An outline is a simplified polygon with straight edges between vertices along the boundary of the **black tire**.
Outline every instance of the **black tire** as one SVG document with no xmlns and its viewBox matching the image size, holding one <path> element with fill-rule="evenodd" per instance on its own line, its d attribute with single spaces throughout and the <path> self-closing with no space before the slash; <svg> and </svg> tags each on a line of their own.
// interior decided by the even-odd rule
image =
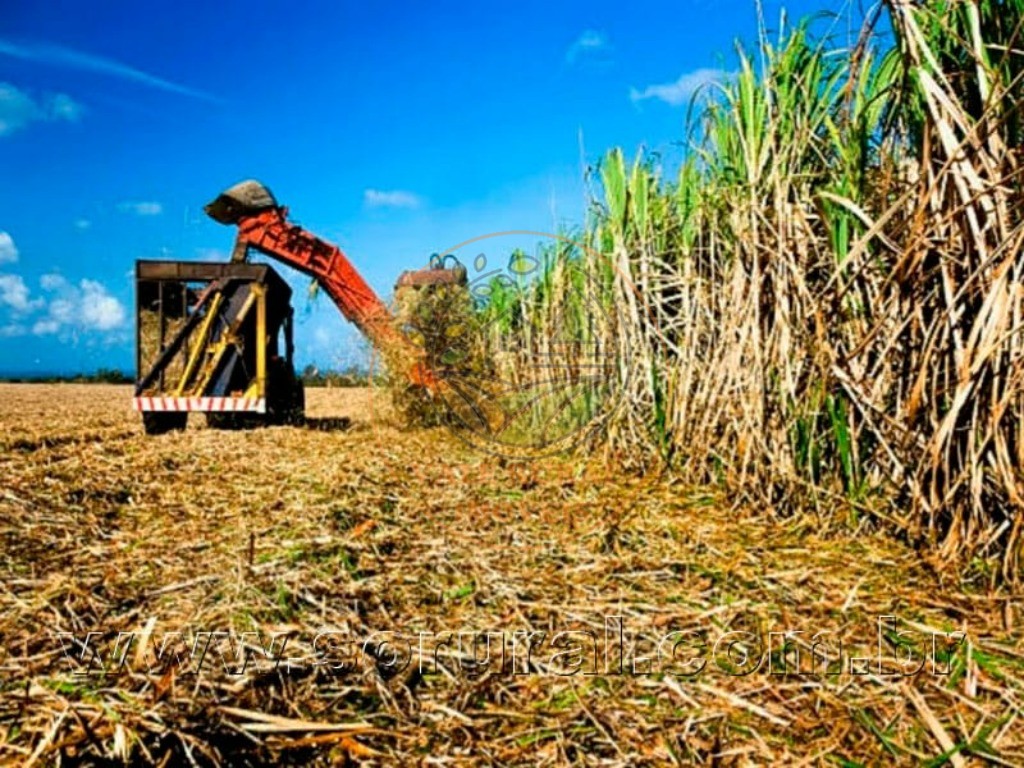
<svg viewBox="0 0 1024 768">
<path fill-rule="evenodd" d="M 286 415 L 286 423 L 295 426 L 300 426 L 304 424 L 306 420 L 305 413 L 305 390 L 303 382 L 298 377 L 293 377 L 294 384 L 293 385 L 291 406 Z"/>
<path fill-rule="evenodd" d="M 305 421 L 305 395 L 303 382 L 295 375 L 293 367 L 284 361 L 279 359 L 272 362 L 268 375 L 267 424 L 301 426 Z"/>
<path fill-rule="evenodd" d="M 188 412 L 154 412 L 148 411 L 142 413 L 144 430 L 147 435 L 159 435 L 174 431 L 182 431 L 187 427 Z"/>
</svg>

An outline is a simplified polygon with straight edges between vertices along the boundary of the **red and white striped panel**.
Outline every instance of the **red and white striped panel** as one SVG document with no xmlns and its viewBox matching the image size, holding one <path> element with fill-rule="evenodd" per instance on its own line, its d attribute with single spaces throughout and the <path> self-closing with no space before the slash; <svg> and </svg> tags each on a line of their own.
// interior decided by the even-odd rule
<svg viewBox="0 0 1024 768">
<path fill-rule="evenodd" d="M 182 397 L 160 396 L 142 396 L 133 398 L 133 410 L 138 411 L 175 412 L 241 412 L 266 413 L 266 398 L 222 397 Z"/>
</svg>

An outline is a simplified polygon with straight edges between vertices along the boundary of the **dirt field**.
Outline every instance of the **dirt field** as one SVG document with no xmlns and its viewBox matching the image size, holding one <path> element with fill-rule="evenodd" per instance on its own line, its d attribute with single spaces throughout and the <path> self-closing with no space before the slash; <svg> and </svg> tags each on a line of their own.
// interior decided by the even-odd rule
<svg viewBox="0 0 1024 768">
<path fill-rule="evenodd" d="M 725 765 L 1024 764 L 1022 605 L 1008 596 L 944 583 L 907 547 L 864 531 L 834 539 L 819 536 L 812 518 L 784 521 L 701 490 L 614 473 L 604 462 L 556 458 L 520 465 L 471 451 L 444 430 L 404 431 L 389 421 L 381 397 L 367 390 L 311 390 L 309 427 L 222 433 L 194 423 L 185 433 L 147 439 L 122 387 L 0 384 L 0 760 L 14 764 L 154 764 L 607 765 Z"/>
</svg>

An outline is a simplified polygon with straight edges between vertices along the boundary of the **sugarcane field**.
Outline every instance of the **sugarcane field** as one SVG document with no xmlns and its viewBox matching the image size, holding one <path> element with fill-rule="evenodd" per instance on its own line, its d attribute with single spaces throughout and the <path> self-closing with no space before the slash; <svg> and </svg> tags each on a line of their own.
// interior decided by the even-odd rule
<svg viewBox="0 0 1024 768">
<path fill-rule="evenodd" d="M 219 4 L 36 4 L 15 0 L 0 13 L 0 292 L 0 766 L 1024 766 L 1024 0 L 748 0 L 540 5 Z"/>
</svg>

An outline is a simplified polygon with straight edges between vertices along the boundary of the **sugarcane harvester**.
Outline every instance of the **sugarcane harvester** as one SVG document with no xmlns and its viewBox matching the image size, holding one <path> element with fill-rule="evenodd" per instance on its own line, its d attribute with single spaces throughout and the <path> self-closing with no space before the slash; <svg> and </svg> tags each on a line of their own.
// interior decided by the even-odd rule
<svg viewBox="0 0 1024 768">
<path fill-rule="evenodd" d="M 391 374 L 430 394 L 437 387 L 437 379 L 427 364 L 424 351 L 403 333 L 391 312 L 338 247 L 288 221 L 288 209 L 279 205 L 265 185 L 249 180 L 229 188 L 203 209 L 215 222 L 238 227 L 230 263 L 168 262 L 137 262 L 137 381 L 133 405 L 142 414 L 146 433 L 155 434 L 185 427 L 188 411 L 204 411 L 211 426 L 296 423 L 303 419 L 304 394 L 293 365 L 291 290 L 269 265 L 249 263 L 249 254 L 254 251 L 277 260 L 315 279 L 346 319 L 353 323 L 380 353 Z M 465 286 L 466 270 L 459 265 L 448 269 L 435 262 L 431 267 L 402 273 L 395 290 L 422 290 L 444 285 Z"/>
</svg>

